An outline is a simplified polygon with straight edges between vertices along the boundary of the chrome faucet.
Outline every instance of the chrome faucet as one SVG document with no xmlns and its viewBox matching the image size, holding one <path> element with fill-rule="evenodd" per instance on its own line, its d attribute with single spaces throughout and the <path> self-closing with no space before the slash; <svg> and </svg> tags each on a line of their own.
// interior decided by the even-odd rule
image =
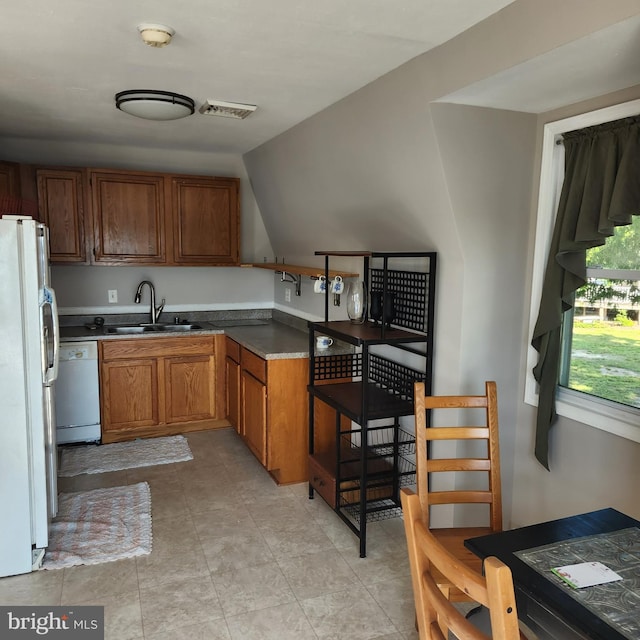
<svg viewBox="0 0 640 640">
<path fill-rule="evenodd" d="M 150 302 L 150 316 L 151 324 L 156 324 L 158 318 L 164 309 L 165 303 L 165 298 L 163 298 L 160 305 L 156 307 L 155 302 L 155 291 L 154 286 L 151 281 L 145 280 L 138 285 L 134 300 L 135 303 L 140 303 L 142 290 L 145 284 L 149 287 L 151 299 Z"/>
</svg>

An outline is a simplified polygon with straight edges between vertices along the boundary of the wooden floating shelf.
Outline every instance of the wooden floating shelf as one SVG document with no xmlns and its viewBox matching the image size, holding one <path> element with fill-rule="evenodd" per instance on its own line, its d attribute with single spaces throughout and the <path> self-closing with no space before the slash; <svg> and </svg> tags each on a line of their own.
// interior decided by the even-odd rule
<svg viewBox="0 0 640 640">
<path fill-rule="evenodd" d="M 253 263 L 251 266 L 264 269 L 283 272 L 315 278 L 319 275 L 325 275 L 324 267 L 310 267 L 286 264 L 282 263 Z M 335 270 L 329 270 L 329 278 L 331 279 L 338 275 L 344 278 L 350 278 L 359 277 L 359 273 L 353 273 Z"/>
</svg>

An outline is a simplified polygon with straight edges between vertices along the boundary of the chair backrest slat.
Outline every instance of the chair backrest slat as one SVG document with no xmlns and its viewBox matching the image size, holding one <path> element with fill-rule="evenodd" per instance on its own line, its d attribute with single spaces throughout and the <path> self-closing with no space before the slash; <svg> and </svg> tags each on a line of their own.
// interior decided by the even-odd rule
<svg viewBox="0 0 640 640">
<path fill-rule="evenodd" d="M 417 454 L 416 458 L 417 484 L 425 525 L 429 526 L 431 505 L 474 503 L 485 503 L 489 505 L 489 527 L 494 531 L 502 531 L 502 511 L 497 398 L 496 382 L 486 381 L 484 396 L 425 396 L 424 383 L 415 383 L 414 394 Z M 456 483 L 465 489 L 432 493 L 432 475 L 441 472 L 485 472 L 487 478 L 486 487 L 479 491 L 469 490 L 469 483 Z M 484 425 L 472 426 L 437 426 L 427 419 L 427 412 L 444 409 L 484 409 Z M 451 452 L 447 450 L 447 458 L 436 459 L 426 443 L 445 442 L 455 442 L 456 451 L 471 447 L 475 454 L 469 455 L 462 452 L 458 458 L 451 456 Z M 476 453 L 476 442 L 486 441 L 486 453 Z M 467 448 L 459 443 L 469 443 Z"/>
<path fill-rule="evenodd" d="M 491 504 L 493 497 L 493 493 L 486 491 L 445 491 L 441 492 L 431 492 L 429 497 L 430 505 L 456 504 Z"/>
<path fill-rule="evenodd" d="M 479 408 L 486 407 L 488 402 L 486 396 L 428 396 L 425 400 L 425 406 L 428 408 Z"/>
<path fill-rule="evenodd" d="M 432 441 L 437 440 L 453 440 L 462 439 L 471 440 L 475 439 L 480 440 L 487 440 L 490 434 L 488 427 L 440 427 L 434 431 L 428 431 L 425 438 Z"/>
<path fill-rule="evenodd" d="M 489 471 L 491 467 L 491 461 L 487 459 L 476 459 L 472 458 L 462 459 L 455 458 L 447 459 L 432 459 L 429 464 L 431 472 L 460 471 Z"/>
</svg>

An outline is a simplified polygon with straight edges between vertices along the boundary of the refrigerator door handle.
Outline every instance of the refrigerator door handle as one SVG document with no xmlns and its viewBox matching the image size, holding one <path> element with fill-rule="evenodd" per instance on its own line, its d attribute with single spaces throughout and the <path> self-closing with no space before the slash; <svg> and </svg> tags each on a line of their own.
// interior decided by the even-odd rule
<svg viewBox="0 0 640 640">
<path fill-rule="evenodd" d="M 49 287 L 45 287 L 45 299 L 43 304 L 49 304 L 51 308 L 52 330 L 53 348 L 51 361 L 47 362 L 46 369 L 44 373 L 44 386 L 51 386 L 58 376 L 59 354 L 59 325 L 57 301 L 55 291 Z"/>
</svg>

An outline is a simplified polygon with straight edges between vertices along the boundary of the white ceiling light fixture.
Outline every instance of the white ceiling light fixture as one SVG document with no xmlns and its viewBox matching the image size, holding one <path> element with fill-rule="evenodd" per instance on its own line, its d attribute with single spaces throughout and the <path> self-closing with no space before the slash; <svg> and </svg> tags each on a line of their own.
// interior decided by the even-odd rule
<svg viewBox="0 0 640 640">
<path fill-rule="evenodd" d="M 160 24 L 150 23 L 143 23 L 137 26 L 142 39 L 145 44 L 153 47 L 160 48 L 168 45 L 175 34 L 175 30 L 168 26 Z"/>
<path fill-rule="evenodd" d="M 115 94 L 116 107 L 128 114 L 144 119 L 161 121 L 179 119 L 193 114 L 195 110 L 195 102 L 187 96 L 171 92 L 158 90 L 127 90 Z"/>
<path fill-rule="evenodd" d="M 229 102 L 218 100 L 206 100 L 198 111 L 202 114 L 239 119 L 244 119 L 253 113 L 257 109 L 256 105 Z"/>
</svg>

